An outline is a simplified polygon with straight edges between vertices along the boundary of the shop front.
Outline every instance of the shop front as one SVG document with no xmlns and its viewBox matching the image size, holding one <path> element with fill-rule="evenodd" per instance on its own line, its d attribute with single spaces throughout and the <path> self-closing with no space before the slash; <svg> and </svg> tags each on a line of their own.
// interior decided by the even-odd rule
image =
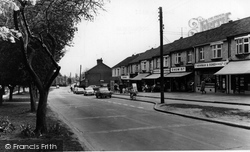
<svg viewBox="0 0 250 152">
<path fill-rule="evenodd" d="M 160 84 L 161 80 L 160 79 L 161 75 L 160 73 L 160 69 L 156 69 L 152 71 L 152 74 L 147 76 L 148 77 L 143 78 L 144 82 L 144 91 L 147 92 L 160 92 Z M 167 82 L 169 82 L 164 76 L 164 91 L 167 91 L 170 87 L 170 83 Z M 164 69 L 164 75 L 165 75 L 169 73 L 169 69 Z"/>
<path fill-rule="evenodd" d="M 225 87 L 227 91 L 227 93 L 233 94 L 237 93 L 238 94 L 250 94 L 250 60 L 245 60 L 247 61 L 234 61 L 230 62 L 223 68 L 214 74 L 218 77 L 224 77 L 225 79 Z"/>
<path fill-rule="evenodd" d="M 128 75 L 124 75 L 122 76 L 121 77 L 121 81 L 123 85 L 124 88 L 126 88 L 130 86 L 130 76 Z"/>
<path fill-rule="evenodd" d="M 201 63 L 197 63 L 194 65 L 195 71 L 195 90 L 196 92 L 200 92 L 201 86 L 201 82 L 204 81 L 205 81 L 205 91 L 208 92 L 214 92 L 212 93 L 219 92 L 226 93 L 227 91 L 227 89 L 226 89 L 228 85 L 226 76 L 215 75 L 215 73 L 222 69 L 227 63 L 227 61 L 223 61 L 221 62 L 215 62 Z"/>
<path fill-rule="evenodd" d="M 138 75 L 133 78 L 130 79 L 131 84 L 132 83 L 136 83 L 137 87 L 137 89 L 138 91 L 142 91 L 142 88 L 145 83 L 144 79 L 142 79 L 146 77 L 150 74 L 148 73 L 139 73 Z"/>
<path fill-rule="evenodd" d="M 170 78 L 170 88 L 171 92 L 190 92 L 194 90 L 193 88 L 194 84 L 194 76 L 192 70 L 193 72 L 193 66 L 188 66 L 186 67 L 174 67 L 170 69 L 170 73 L 165 75 L 166 78 Z"/>
</svg>

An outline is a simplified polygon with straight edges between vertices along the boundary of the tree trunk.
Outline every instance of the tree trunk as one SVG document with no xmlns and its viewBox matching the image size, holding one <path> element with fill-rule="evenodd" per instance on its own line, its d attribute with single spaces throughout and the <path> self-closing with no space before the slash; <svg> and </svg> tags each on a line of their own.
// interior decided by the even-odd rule
<svg viewBox="0 0 250 152">
<path fill-rule="evenodd" d="M 0 85 L 0 107 L 3 103 L 3 97 L 4 91 L 4 87 L 1 87 Z"/>
<path fill-rule="evenodd" d="M 30 100 L 31 112 L 35 112 L 36 110 L 36 100 L 34 99 L 35 97 L 34 98 L 35 94 L 34 96 L 35 92 L 35 87 L 33 83 L 31 82 L 30 81 L 29 88 Z"/>
<path fill-rule="evenodd" d="M 12 101 L 13 99 L 13 92 L 15 87 L 14 86 L 10 86 L 8 87 L 10 91 L 9 94 L 9 101 Z"/>
<path fill-rule="evenodd" d="M 46 133 L 47 131 L 46 117 L 47 105 L 48 92 L 50 91 L 46 90 L 42 90 L 44 91 L 39 90 L 39 101 L 37 111 L 37 113 L 36 118 L 37 116 L 36 122 L 36 126 L 35 133 L 39 135 L 40 134 Z"/>
</svg>

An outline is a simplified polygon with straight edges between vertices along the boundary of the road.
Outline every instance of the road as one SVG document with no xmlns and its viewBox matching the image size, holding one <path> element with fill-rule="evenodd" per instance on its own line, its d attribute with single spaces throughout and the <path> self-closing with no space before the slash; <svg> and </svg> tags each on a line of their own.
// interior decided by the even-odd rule
<svg viewBox="0 0 250 152">
<path fill-rule="evenodd" d="M 197 120 L 182 117 L 158 112 L 153 110 L 153 104 L 145 103 L 140 102 L 114 98 L 108 99 L 96 99 L 95 96 L 90 96 L 76 95 L 68 92 L 70 88 L 61 88 L 59 89 L 54 89 L 49 95 L 49 106 L 72 128 L 76 131 L 78 135 L 91 151 L 93 150 L 97 151 L 102 150 L 126 151 L 135 150 L 139 151 L 154 150 L 250 150 L 250 130 L 243 129 Z"/>
</svg>

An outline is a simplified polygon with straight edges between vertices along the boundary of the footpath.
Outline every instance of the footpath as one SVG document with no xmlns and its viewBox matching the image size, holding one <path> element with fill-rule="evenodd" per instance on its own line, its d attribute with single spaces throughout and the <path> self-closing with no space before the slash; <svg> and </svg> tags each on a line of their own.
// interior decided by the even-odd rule
<svg viewBox="0 0 250 152">
<path fill-rule="evenodd" d="M 238 94 L 234 94 L 210 93 L 204 94 L 192 92 L 189 93 L 185 92 L 164 92 L 164 103 L 161 103 L 161 99 L 159 91 L 155 93 L 147 92 L 139 92 L 136 98 L 136 101 L 141 102 L 145 102 L 154 104 L 154 109 L 157 111 L 191 118 L 196 119 L 222 124 L 246 129 L 250 129 L 250 95 Z M 169 108 L 169 106 L 174 104 L 189 105 L 193 107 L 207 107 L 217 109 L 223 109 L 223 110 L 227 109 L 233 111 L 233 112 L 225 112 L 225 115 L 221 116 L 216 116 L 213 114 L 208 114 L 208 116 L 202 116 L 198 110 L 197 112 L 197 108 L 188 108 L 190 109 L 184 108 Z M 113 96 L 115 98 L 119 98 L 126 99 L 130 100 L 129 94 L 114 93 Z M 238 111 L 238 109 L 241 113 L 238 112 L 238 116 L 234 116 L 234 111 Z M 242 114 L 244 111 L 244 117 Z"/>
</svg>

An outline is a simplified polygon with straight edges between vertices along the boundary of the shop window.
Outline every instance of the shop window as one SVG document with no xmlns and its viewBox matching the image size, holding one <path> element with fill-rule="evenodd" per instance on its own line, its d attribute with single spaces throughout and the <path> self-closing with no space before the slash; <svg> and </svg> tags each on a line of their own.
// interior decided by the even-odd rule
<svg viewBox="0 0 250 152">
<path fill-rule="evenodd" d="M 204 61 L 204 49 L 202 48 L 198 48 L 199 56 L 199 61 Z"/>
<path fill-rule="evenodd" d="M 213 58 L 221 58 L 222 56 L 222 44 L 217 44 L 219 45 L 214 45 L 210 46 L 212 47 L 212 52 Z"/>
<path fill-rule="evenodd" d="M 249 36 L 245 37 L 243 37 L 237 38 L 235 39 L 236 43 L 236 53 L 239 54 L 246 54 L 250 53 L 249 46 Z"/>
</svg>

